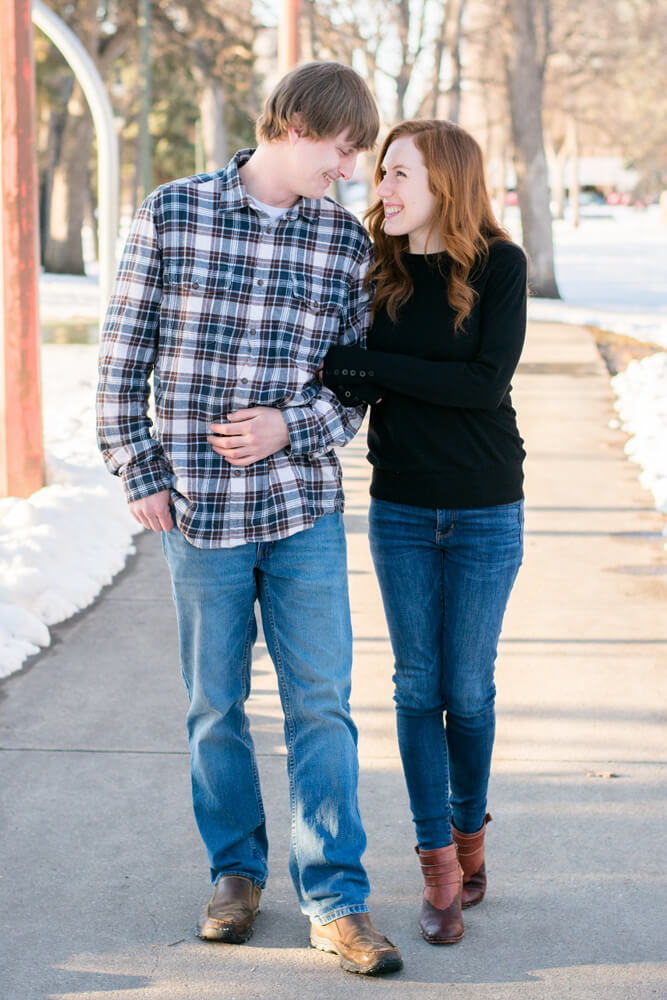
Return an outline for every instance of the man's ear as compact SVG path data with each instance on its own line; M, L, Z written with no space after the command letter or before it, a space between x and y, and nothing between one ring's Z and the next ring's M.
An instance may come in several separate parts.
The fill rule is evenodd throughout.
M287 130L287 133L289 141L292 146L296 145L299 139L303 137L304 129L303 121L301 116L298 112L294 116Z

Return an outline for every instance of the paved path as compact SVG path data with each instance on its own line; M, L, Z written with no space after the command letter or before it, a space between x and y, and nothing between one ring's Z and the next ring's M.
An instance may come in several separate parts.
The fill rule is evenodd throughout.
M663 522L623 454L624 434L607 426L613 410L608 376L585 329L534 324L516 383L515 400L528 447L526 557L509 609L500 649L498 734L490 806L495 818L488 834L490 889L484 905L466 915L466 937L455 947L436 948L423 943L416 928L419 876L395 738L390 686L391 656L366 540L367 468L361 439L345 455L350 574L356 645L353 705L360 730L361 802L370 841L366 859L373 887L371 908L377 924L401 946L406 968L391 979L369 981L343 974L334 958L307 949L307 923L299 912L287 874L288 800L281 721L273 672L263 644L257 650L251 711L269 820L273 868L253 940L243 947L207 945L193 938L192 927L208 888L206 860L191 818L184 713L168 579L156 537L143 536L127 569L91 609L55 630L55 642L28 669L0 684L0 758L4 836L0 917L0 995L5 1000L208 1000L357 998L361 993L400 998L476 1000L629 1000L667 996L667 885L665 823L667 792L667 561L659 533Z

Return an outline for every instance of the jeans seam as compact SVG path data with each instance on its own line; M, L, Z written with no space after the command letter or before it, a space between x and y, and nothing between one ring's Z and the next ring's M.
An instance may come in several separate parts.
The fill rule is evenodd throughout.
M266 820L261 793L261 787L255 752L252 743L248 741L247 737L250 731L249 720L244 708L243 717L242 738L249 752L253 776L256 800L261 823L265 824ZM254 617L254 607L250 614L246 629L246 636L243 653L243 676L244 692L247 692L246 699L250 691L251 654L252 650L251 639L252 625ZM250 833L249 841L253 855L265 866L266 860L257 847L254 834Z
M444 777L447 790L447 814L451 822L452 813L451 802L451 787L449 750L447 741L446 726L447 700L446 695L445 674L447 667L445 660L444 643L447 616L446 599L446 582L445 564L447 556L446 549L441 549L441 571L440 575L442 618L441 663L441 701L443 705L443 724L441 730L441 762L445 772Z
M291 841L294 858L298 872L300 868L297 846L296 825L295 763L294 748L295 733L294 728L294 723L290 702L288 686L285 675L283 662L270 593L268 581L264 578L261 584L266 600L266 604L275 652L275 666L276 672L282 692L284 716L289 735L287 749L291 821Z

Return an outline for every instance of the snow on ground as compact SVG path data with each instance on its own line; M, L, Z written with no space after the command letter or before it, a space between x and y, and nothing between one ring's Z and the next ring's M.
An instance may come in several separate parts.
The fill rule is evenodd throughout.
M97 345L45 345L42 350L42 369L47 485L26 500L11 498L0 499L0 678L18 669L26 657L49 645L49 627L91 604L101 589L123 566L132 548L132 535L141 529L129 514L120 482L107 473L96 447L94 409L97 356Z
M97 279L45 274L40 279L40 306L45 342L41 355L48 485L27 500L0 499L0 678L20 668L26 657L49 643L49 627L89 605L124 564L139 526L129 515L120 483L106 472L95 446L94 413L97 347L92 342L98 307ZM667 347L667 227L661 226L657 210L608 209L603 206L587 211L578 230L567 219L554 224L556 272L563 301L532 299L529 305L529 318L597 326ZM612 380L621 424L631 437L625 448L629 458L640 465L642 484L654 492L657 507L667 514L667 353L658 353L632 364ZM517 235L517 213L511 209L506 222Z
M555 271L562 300L529 299L528 319L594 326L667 349L667 225L661 221L658 205L642 210L620 207L595 206L582 212L582 224L576 229L568 219L554 221ZM659 352L640 361L631 361L626 370L612 379L621 426L631 437L624 447L629 459L639 465L641 484L653 493L657 508L667 515L667 353ZM510 229L520 239L518 214L514 211L506 220Z
M615 407L619 415L623 429L631 436L625 446L625 451L629 458L641 467L640 483L654 494L657 509L667 515L667 352L658 352L639 361L633 361L611 380L617 396ZM662 532L667 538L667 524Z
M594 206L583 211L581 227L574 228L568 219L554 221L554 248L556 276L562 300L530 299L529 319L595 326L667 348L667 225L661 223L658 205L641 210L623 207ZM512 232L520 232L517 213L508 213L507 224Z
M100 302L99 282L96 276L91 275L81 276L41 273L39 283L40 313L42 322L51 325L62 323L74 324L98 321Z

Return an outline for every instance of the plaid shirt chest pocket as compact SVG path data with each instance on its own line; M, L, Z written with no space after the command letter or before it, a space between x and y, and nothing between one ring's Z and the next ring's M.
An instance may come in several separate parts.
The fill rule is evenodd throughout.
M231 270L212 268L208 260L170 260L165 262L163 281L163 294L160 313L160 332L161 348L177 351L215 351L219 332L223 300L230 286L233 274Z
M291 295L292 329L285 341L287 353L298 363L308 362L317 365L326 353L329 347L337 342L347 309L348 295L348 283L341 277L326 277L295 272L291 278Z

